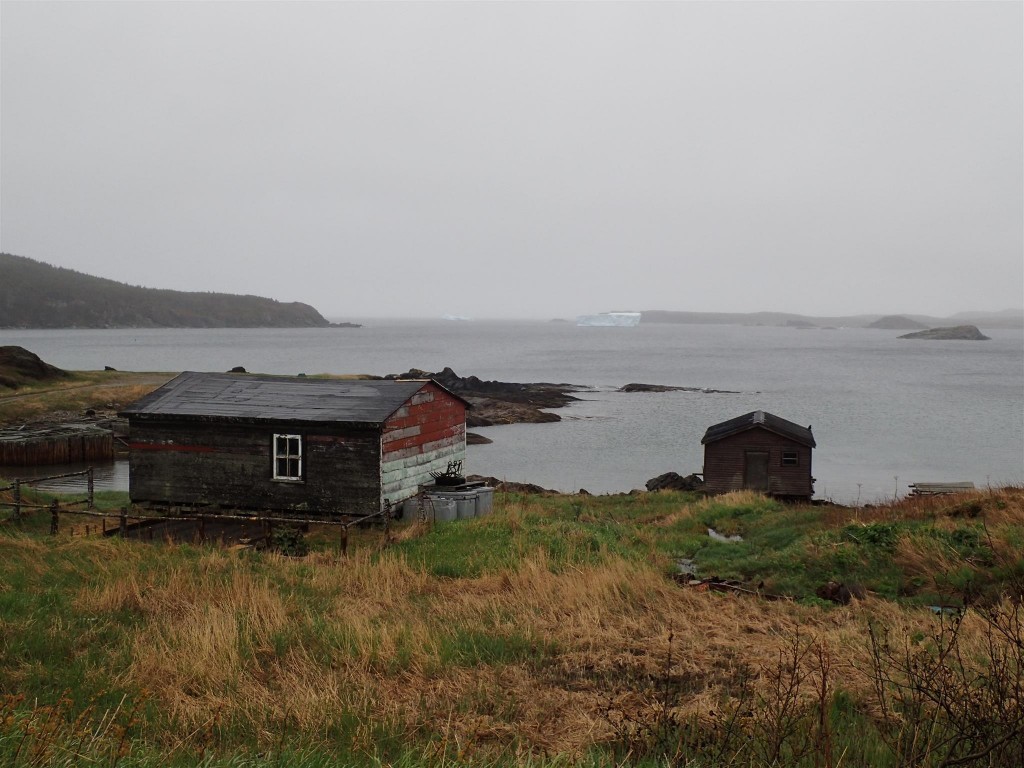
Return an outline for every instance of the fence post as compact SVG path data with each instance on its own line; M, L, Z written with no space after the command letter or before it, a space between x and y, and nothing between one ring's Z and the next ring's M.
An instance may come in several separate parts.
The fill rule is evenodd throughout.
M127 538L127 507L121 507L120 513L119 528L119 535L123 538Z
M87 471L87 509L94 509L94 471L93 467L89 467Z
M341 555L347 555L348 541L348 524L341 524Z
M20 479L14 479L13 500L13 520L20 520L21 514L21 483Z
M51 535L57 535L59 528L59 511L58 502L55 498L50 504L51 520L51 527L50 531Z

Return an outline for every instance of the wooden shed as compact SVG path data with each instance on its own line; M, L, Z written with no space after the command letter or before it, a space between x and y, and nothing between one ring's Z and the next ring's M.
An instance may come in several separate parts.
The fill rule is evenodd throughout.
M800 499L809 499L813 496L812 451L816 444L810 426L804 427L764 411L758 410L709 427L702 440L704 447L704 488L706 492L714 494L746 489L759 491L777 497Z
M417 493L419 485L432 481L431 471L443 472L450 462L465 459L467 402L431 380L349 380L238 374L185 372L121 412L128 419L130 436L130 497L133 503L298 512L310 516L375 514L388 499L394 504Z

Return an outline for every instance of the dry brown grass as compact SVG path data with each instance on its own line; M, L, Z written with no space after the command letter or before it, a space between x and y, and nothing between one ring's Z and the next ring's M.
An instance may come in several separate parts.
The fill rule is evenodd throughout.
M73 379L24 388L0 394L0 426L65 418L68 413L81 413L88 409L101 410L117 410L137 400L172 378L174 374L97 371L99 372L77 372Z
M927 627L930 617L876 601L827 612L794 604L704 593L678 588L650 566L613 559L604 566L552 570L542 554L527 558L515 568L476 579L441 580L411 567L400 557L314 555L301 564L282 558L272 562L275 580L247 568L236 553L208 551L194 568L104 574L78 595L78 607L96 613L129 611L141 618L128 637L131 659L119 682L146 690L187 734L219 718L242 724L270 740L275 726L287 719L309 733L323 732L340 712L357 712L365 721L404 723L409 734L443 732L453 743L506 745L517 742L558 754L575 754L614 735L607 708L640 713L653 706L644 682L664 674L672 637L670 677L686 690L684 710L702 716L718 707L741 673L757 678L763 668L770 668L798 635L821 643L836 661L834 683L868 694L866 626L870 617L905 633ZM464 664L444 660L445 644L464 633L532 638L544 652L531 659ZM292 596L289 585L332 596L322 614Z
M216 722L232 723L270 745L287 722L315 740L347 713L353 716L352 745L372 749L375 723L392 723L412 741L429 737L462 749L503 750L517 744L528 751L574 756L617 735L611 711L640 719L652 717L659 704L652 692L652 681L666 681L680 694L671 704L680 715L707 718L745 682L762 691L795 645L819 644L831 661L830 682L873 711L869 622L886 627L894 639L933 634L939 621L929 612L871 599L832 609L683 589L664 577L656 564L607 556L600 565L555 565L540 551L524 556L513 566L475 578L438 578L391 552L357 547L349 557L319 551L301 560L210 549L184 557L175 548L78 538L51 544L25 537L2 537L0 555L29 563L63 547L88 569L91 579L75 595L74 609L101 622L107 617L130 615L109 658L127 658L116 682L127 690L145 689L157 710L174 720L167 743L186 741ZM978 507L997 547L1011 547L1013 530L1024 524L1024 493L1014 489L956 498L905 501L886 510L826 510L836 524L890 520L902 512L954 527ZM908 572L923 575L959 564L938 537L904 535L893 555ZM984 659L984 627L970 617L962 630L968 658ZM758 499L738 495L681 507L661 520L684 519L711 503L748 504ZM507 510L513 532L541 507L523 499ZM807 676L799 696L813 697L813 657L799 660ZM420 537L427 529L413 525L395 535Z

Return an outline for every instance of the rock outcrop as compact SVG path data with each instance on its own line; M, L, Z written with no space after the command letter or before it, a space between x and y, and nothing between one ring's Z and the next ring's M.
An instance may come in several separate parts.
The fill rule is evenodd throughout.
M442 371L435 373L414 369L402 374L390 374L384 379L409 379L430 378L473 405L467 414L467 427L477 427L517 423L540 423L561 421L560 417L543 409L561 408L579 399L569 393L583 388L569 384L537 383L516 383L482 380L475 376L462 377L446 366Z
M685 477L681 476L675 472L667 472L646 482L645 486L648 491L670 490L691 491L697 491L702 489L704 482L702 477L697 474L691 474Z
M687 392L696 392L708 394L739 394L739 392L726 390L720 390L707 388L683 386L676 386L636 383L630 383L621 387L616 391L624 393L658 393L678 391Z
M67 378L69 374L65 371L45 362L35 354L19 346L1 346L0 351L0 387L15 389L20 386L31 383Z
M990 340L990 337L986 336L974 325L962 325L958 326L934 328L902 335L898 338L905 339L948 340Z
M531 494L542 494L547 495L559 493L557 491L546 489L540 486L534 484L504 481L493 477L477 475L470 475L465 479L469 482L484 482L487 486L492 487L499 492L505 492Z

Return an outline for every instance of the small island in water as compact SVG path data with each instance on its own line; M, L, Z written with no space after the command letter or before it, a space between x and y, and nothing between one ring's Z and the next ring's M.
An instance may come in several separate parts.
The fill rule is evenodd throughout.
M990 340L990 337L986 336L974 325L962 325L958 326L934 328L901 335L897 338L906 339L947 340Z

